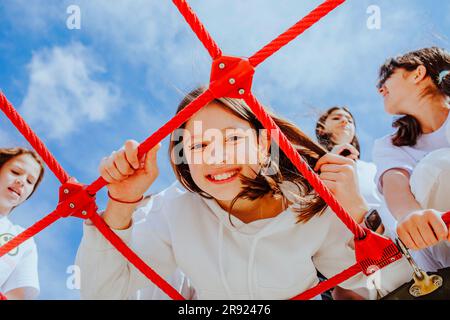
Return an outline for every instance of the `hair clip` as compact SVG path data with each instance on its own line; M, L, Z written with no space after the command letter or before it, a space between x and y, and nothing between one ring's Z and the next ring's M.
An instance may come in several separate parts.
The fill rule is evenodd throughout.
M444 78L450 73L450 70L446 70L442 71L439 75L439 84L441 84L442 83Z

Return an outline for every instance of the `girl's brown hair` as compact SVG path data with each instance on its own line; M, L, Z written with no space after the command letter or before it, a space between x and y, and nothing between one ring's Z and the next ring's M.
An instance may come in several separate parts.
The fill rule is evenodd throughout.
M269 194L283 197L285 204L287 199L283 186L283 182L287 181L296 187L295 191L299 206L292 209L298 213L298 222L306 222L317 214L321 214L326 207L326 203L318 195L310 184L299 172L282 150L280 150L277 158L273 160L269 159L263 166L253 180L241 174L240 178L243 185L242 191L233 199L229 213L237 200L242 199L255 200ZM271 112L267 112L303 158L313 168L319 158L326 154L326 150L312 140L292 123L275 115ZM197 193L206 198L210 199L214 198L199 188L192 179L184 153L180 149L177 156L181 158L176 164L173 160L175 143L182 143L182 135L174 139L174 131L170 138L169 155L172 167L177 178L187 190ZM226 107L237 116L249 122L256 131L258 139L263 126L242 99L221 98L214 101ZM184 109L189 103L205 92L206 88L199 87L188 94L179 104L177 113ZM273 147L273 140L269 149L270 155ZM180 128L185 128L185 122Z
M42 180L44 175L44 163L40 157L35 151L20 147L16 147L14 148L0 148L0 169L9 161L16 157L22 155L27 154L33 157L39 165L41 170L37 180L34 186L33 190L27 199L31 197Z
M400 68L410 72L415 70L420 66L424 66L427 71L427 75L431 78L433 85L426 89L421 96L433 95L432 96L438 95L450 97L450 76L448 72L450 69L450 53L443 49L436 47L422 49L408 53L404 55L388 59L380 69L379 75L378 88L381 89L384 84L395 71ZM417 144L417 139L421 136L423 132L417 119L410 115L406 115L393 122L393 127L398 129L392 138L392 143L396 146L413 146Z
M316 127L315 131L318 142L330 152L336 144L332 139L332 132L327 132L325 127L325 123L328 118L334 111L339 110L343 110L351 116L351 117L356 130L356 123L354 117L350 111L347 107L342 107L336 106L329 109L320 116L316 123ZM359 141L355 132L355 134L350 144L356 148L361 153Z

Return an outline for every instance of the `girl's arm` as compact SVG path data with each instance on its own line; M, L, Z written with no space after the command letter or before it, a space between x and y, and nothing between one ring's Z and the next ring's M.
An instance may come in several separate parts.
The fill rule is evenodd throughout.
M108 189L111 198L103 215L105 221L121 239L149 265L164 276L168 276L175 271L176 265L171 246L170 235L164 214L161 210L165 206L157 206L158 210L150 210L157 196L152 197L151 202L145 207L138 209L146 211L139 221L132 221L133 214L138 203L131 204L126 202L137 202L154 181L158 174L156 155L159 145L148 152L144 159L138 159L138 142L130 140L126 142L124 148L103 159L100 168L100 174L108 183ZM81 298L98 299L126 299L137 290L147 285L149 281L116 250L89 221L85 221L83 237L77 255L76 264L80 267L81 277Z
M438 242L447 238L448 230L445 224L441 218L442 212L430 209L422 209L420 205L416 200L410 189L410 176L409 172L403 169L390 169L383 174L381 178L383 194L389 209L398 222L397 229L397 233L399 237L408 248L416 250L425 248L437 244Z
M386 202L391 213L397 221L401 220L406 215L411 212L420 210L422 209L420 205L416 200L410 189L410 175L408 171L403 169L391 169L384 173L381 179L382 183L381 185Z
M76 264L80 269L81 282L80 293L82 299L127 299L138 290L152 284L149 280L122 256L116 248L106 240L96 227L87 220L84 225L83 237L77 253ZM165 201L160 194L155 194L148 205L137 210L134 214L129 228L121 230L113 230L142 260L164 278L173 274L177 266L171 245L170 231L165 218Z
M24 300L27 298L26 289L24 288L19 288L11 290L5 294L8 300Z

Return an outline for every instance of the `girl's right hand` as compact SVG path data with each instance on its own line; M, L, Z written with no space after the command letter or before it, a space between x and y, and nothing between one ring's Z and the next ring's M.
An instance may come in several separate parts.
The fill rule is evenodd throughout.
M109 183L107 187L111 196L121 201L130 202L134 202L141 198L142 196L156 179L159 173L157 165L157 159L156 155L161 145L160 143L148 152L142 159L138 159L138 149L139 143L133 140L126 140L124 147L117 151L113 151L111 155L102 159L99 169L101 177Z
M421 210L412 212L403 217L398 223L397 228L397 234L404 244L409 248L415 250L423 249L435 245L441 241L450 239L448 229L441 217L443 213L438 211L429 209L430 210Z

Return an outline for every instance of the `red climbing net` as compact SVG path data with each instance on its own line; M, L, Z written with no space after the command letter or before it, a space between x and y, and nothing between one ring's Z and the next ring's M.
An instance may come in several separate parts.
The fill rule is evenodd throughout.
M293 40L347 0L327 0L294 25L249 58L245 59L223 55L221 50L185 0L173 0L173 2L213 59L209 87L206 91L139 145L138 153L141 157L186 121L195 113L215 98L226 97L243 99L248 105L265 128L269 129L279 137L279 146L335 213L354 235L356 263L339 274L296 296L291 299L310 299L361 272L368 275L400 259L402 254L394 243L358 225L337 201L318 176L301 157L252 93L251 88L255 68L288 43ZM44 144L9 102L4 95L0 92L0 108L42 158L61 183L59 191L59 202L55 210L33 225L0 247L0 258L62 217L77 217L83 219L90 219L107 240L131 263L170 297L179 300L184 300L183 296L153 270L112 231L98 214L95 199L96 193L108 183L101 177L89 185L81 184L67 174ZM445 217L446 224L450 222L448 213ZM0 300L4 297L0 292Z

